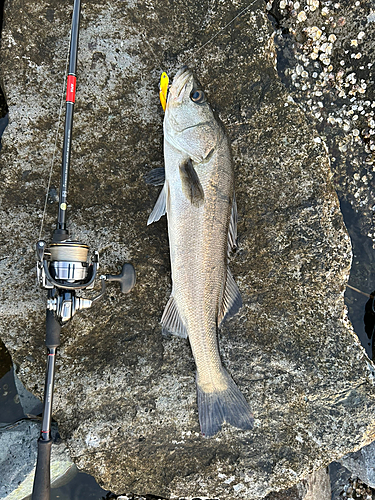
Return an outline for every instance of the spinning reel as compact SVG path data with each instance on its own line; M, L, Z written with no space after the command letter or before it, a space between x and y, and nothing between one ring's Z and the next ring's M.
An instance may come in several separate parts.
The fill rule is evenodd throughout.
M38 241L36 245L37 255L37 278L41 288L55 291L49 298L47 302L47 310L53 311L59 322L63 324L70 320L77 311L89 308L105 295L107 281L119 281L122 293L129 293L135 284L135 274L134 267L129 263L124 264L120 275L100 275L101 291L99 295L92 299L77 297L75 293L78 290L89 289L93 288L99 266L99 254L96 250L89 259L89 247L77 241L68 240L56 242L49 244L42 240Z

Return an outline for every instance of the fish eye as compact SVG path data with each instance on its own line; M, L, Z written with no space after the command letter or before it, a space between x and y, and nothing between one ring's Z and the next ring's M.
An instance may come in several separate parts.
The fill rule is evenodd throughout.
M191 100L196 103L202 103L206 100L204 92L201 90L193 90L190 96Z

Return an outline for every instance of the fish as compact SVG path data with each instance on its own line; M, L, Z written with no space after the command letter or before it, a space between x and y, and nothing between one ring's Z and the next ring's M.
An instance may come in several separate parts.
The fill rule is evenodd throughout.
M254 419L249 404L221 362L217 337L218 329L225 319L237 313L242 305L241 294L228 266L229 253L235 248L237 236L237 210L234 192L234 171L229 139L221 122L212 109L199 82L190 69L184 65L176 74L169 88L163 125L164 135L164 168L153 169L146 177L146 183L164 186L149 217L147 224L158 221L163 215L167 214L172 280L172 292L161 319L163 332L189 339L197 370L196 377L198 413L201 432L204 437L211 437L220 431L224 422L240 429L248 430L253 428Z

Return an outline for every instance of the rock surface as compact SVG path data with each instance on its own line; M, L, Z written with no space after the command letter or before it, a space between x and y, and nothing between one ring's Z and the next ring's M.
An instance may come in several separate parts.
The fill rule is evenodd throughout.
M351 477L351 472L349 471L338 462L332 462L329 466L329 470L331 482L331 491L332 495L331 500L341 500L345 489L349 484Z
M375 441L369 445L364 447L360 450L356 452L343 457L340 459L340 463L346 468L351 471L354 476L356 476L367 485L375 489Z
M303 500L331 500L331 489L330 478L328 468L323 468L316 471L311 474L303 481L303 485L305 492L303 496Z
M374 174L375 150L375 98L374 63L371 55L374 49L375 19L372 1L353 2L346 0L340 2L322 3L312 0L308 3L297 1L295 9L290 9L287 1L273 1L269 11L277 20L277 29L275 39L278 49L278 69L280 77L307 117L319 131L320 136L326 143L331 159L332 181L341 199L349 202L356 212L357 227L375 243L375 228L373 216L375 208ZM366 279L365 275L362 279L362 287ZM374 282L368 281L371 288ZM372 272L369 265L368 273Z
M292 3L281 0L266 3L275 25L275 42L277 47L279 76L308 119L318 131L328 150L331 161L332 181L339 196L345 222L353 243L353 262L349 284L345 294L350 321L370 356L374 357L374 345L373 336L363 324L363 310L367 299L357 289L370 293L374 290L375 274L375 196L374 181L375 163L375 93L374 64L370 55L374 51L375 26L372 1L362 1L354 5L351 1L324 3L313 0L308 4L301 2Z
M375 440L374 369L346 318L343 295L351 266L351 247L333 187L327 152L316 131L282 85L276 70L272 28L260 0L204 49L197 49L240 11L240 5L185 2L144 2L115 0L108 5L96 0L82 5L77 94L69 201L69 226L75 237L100 252L102 269L113 274L129 258L137 269L137 287L125 299L113 286L101 306L81 314L63 331L57 366L53 416L77 466L95 476L102 486L116 493L156 494L166 498L195 497L257 499L272 491L288 488L312 471ZM233 145L239 218L239 249L230 263L245 302L238 316L226 324L219 336L223 361L252 406L257 423L252 433L226 428L210 441L200 437L195 398L194 365L188 342L175 338L162 338L159 320L171 290L166 221L147 227L145 223L159 193L143 183L143 175L153 168L162 166L162 111L158 101L158 78L164 69L171 75L184 63L194 61L199 78L226 126ZM27 388L42 397L45 365L44 336L45 294L34 285L34 246L39 234L49 169L52 160L70 25L71 3L52 0L41 3L16 0L6 2L1 54L2 79L9 109L9 124L2 139L0 191L1 195L1 335ZM53 172L47 212L41 236L49 241L57 216L58 160Z
M325 467L310 474L296 485L289 489L271 493L263 500L331 500L331 486L328 468Z

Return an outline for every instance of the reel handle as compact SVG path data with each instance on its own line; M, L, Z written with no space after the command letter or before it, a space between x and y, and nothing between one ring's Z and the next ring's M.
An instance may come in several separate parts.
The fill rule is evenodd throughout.
M136 274L133 265L129 263L125 263L122 268L122 272L118 275L106 275L105 277L107 281L116 281L120 283L122 293L129 293L134 286L136 281Z

